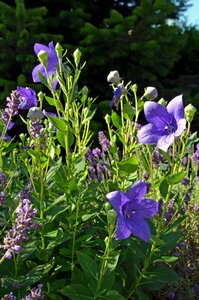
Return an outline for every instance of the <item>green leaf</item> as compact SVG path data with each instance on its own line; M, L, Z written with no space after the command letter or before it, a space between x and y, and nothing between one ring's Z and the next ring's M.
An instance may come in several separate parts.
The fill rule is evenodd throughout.
M67 127L68 127L66 122L62 119L57 118L53 116L47 114L47 116L51 123L59 130L63 132L66 132L67 131Z
M141 152L141 157L143 165L146 171L146 172L150 173L150 164L147 158L144 150L139 152Z
M138 160L136 155L134 154L129 158L125 159L118 163L119 171L128 175L130 173L132 173L136 171L138 167Z
M169 187L168 183L166 179L165 179L161 182L160 187L160 192L162 197L165 198L166 198L168 191L168 187Z
M171 263L176 261L180 258L179 257L173 256L162 256L158 259L153 261L155 263L160 262Z
M64 110L60 100L58 99L53 98L51 97L45 96L45 98L50 105L55 107L59 109L61 111L63 111Z
M98 299L101 300L124 300L126 299L115 290L110 290L108 291L107 291L105 295L102 295L100 294Z
M73 300L92 300L93 298L93 296L90 291L85 285L77 284L72 284L72 285L64 287L64 288L59 291L59 292Z
M90 257L88 255L81 251L77 251L77 256L80 264L85 274L88 278L93 279L97 282L99 274L99 270L97 265L95 261Z
M180 240L182 236L182 233L178 231L179 232L174 232L170 231L172 232L167 233L160 237L160 241L161 243L160 247L159 247L162 253L167 253L167 252L172 250L176 247Z
M169 184L176 184L180 182L181 182L181 181L184 177L185 176L185 172L183 171L180 172L176 174L172 175L171 175L167 177L167 180Z
M156 279L158 282L167 283L176 283L180 280L180 276L171 268L167 266L155 266L149 270L150 274L151 276L151 274L155 275Z
M42 74L41 72L38 72L38 76L40 81L44 86L49 87L46 79Z
M118 129L120 129L122 126L122 122L120 117L116 112L112 110L111 118L114 126Z
M135 108L130 105L129 103L125 103L123 109L123 111L125 119L130 120L132 120L134 115L135 115Z

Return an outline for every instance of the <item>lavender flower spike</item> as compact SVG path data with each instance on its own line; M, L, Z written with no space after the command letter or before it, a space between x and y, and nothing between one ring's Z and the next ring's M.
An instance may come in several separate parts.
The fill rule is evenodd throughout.
M40 72L47 80L47 76L46 71L47 71L49 77L56 74L56 72L58 65L58 59L57 55L53 42L51 41L48 46L48 47L42 44L36 43L34 46L34 51L37 56L41 50L45 51L48 55L46 70L45 72L44 66L41 63L34 68L32 72L32 77L34 82L40 82L39 75L38 77L38 72ZM53 87L55 90L58 82L57 79L55 79L53 85Z
M132 185L126 194L121 191L116 191L108 193L106 196L118 215L116 227L116 240L127 239L132 233L140 239L146 242L148 242L150 238L150 229L148 224L145 219L152 217L158 212L158 203L153 200L147 198L143 199L143 198L147 192L147 184L142 180L140 180L133 185Z
M186 120L184 116L184 110L182 98L181 94L170 101L166 108L158 103L156 103L151 101L147 101L144 106L144 110L145 116L149 124L145 125L139 130L138 137L139 142L143 144L150 144L157 145L158 148L166 152L171 144L173 143L174 139L180 136L186 128Z

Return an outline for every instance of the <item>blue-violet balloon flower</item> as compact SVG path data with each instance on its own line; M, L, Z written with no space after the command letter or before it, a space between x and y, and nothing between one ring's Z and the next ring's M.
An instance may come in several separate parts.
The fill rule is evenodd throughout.
M35 43L34 47L34 51L37 56L41 50L45 51L48 55L46 70L45 69L42 63L38 64L33 70L32 73L32 77L34 82L40 82L39 75L38 77L38 72L40 72L47 80L47 76L50 77L53 75L55 75L57 70L58 64L58 58L53 42L51 41L48 46L48 47L42 44L36 43ZM58 82L56 78L55 78L53 83L53 87L55 90ZM47 71L47 75L46 73Z
M117 213L118 214L116 228L116 240L128 239L132 233L140 239L146 242L150 241L150 229L146 219L153 217L158 211L158 203L153 200L147 198L143 199L143 198L147 192L147 184L144 180L140 180L132 185L126 194L122 191L115 191L111 192L106 195L107 198Z
M170 101L166 108L158 103L150 101L145 102L144 107L144 112L146 119L149 123L149 124L142 126L138 133L138 139L141 144L150 144L157 145L158 148L166 152L169 147L173 143L174 139L180 136L186 128L186 120L184 116L184 108L181 94Z

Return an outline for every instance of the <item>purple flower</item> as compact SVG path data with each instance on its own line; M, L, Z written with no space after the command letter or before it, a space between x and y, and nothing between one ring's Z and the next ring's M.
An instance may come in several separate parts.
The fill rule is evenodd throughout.
M118 110L118 107L119 101L124 90L124 86L121 84L119 84L116 90L115 89L113 93L114 95L110 103L110 109L111 107L111 110L114 105Z
M12 227L7 233L3 240L3 243L0 247L6 250L6 255L5 253L7 259L11 259L14 253L18 253L21 251L21 247L23 242L28 239L28 236L29 230L38 228L38 224L34 220L35 214L37 213L37 209L33 209L29 199L24 198L22 197L27 195L27 191L25 192L24 193L24 189L20 195L20 202L18 206L15 211L17 217ZM30 196L29 193L28 196Z
M2 300L16 300L17 299L13 294L13 292L10 292L10 293L3 296L4 297L0 299Z
M158 212L158 204L153 200L147 198L143 199L143 198L147 192L147 184L142 180L140 180L133 185L132 185L126 194L122 191L116 191L108 193L106 196L114 208L118 215L116 227L116 239L120 240L128 238L132 233L140 239L146 242L148 242L150 238L150 229L148 224L145 219L152 217Z
M110 142L106 137L103 131L99 131L98 134L98 136L99 142L103 150L103 151L107 152L110 147Z
M38 284L38 286L31 289L30 294L26 296L25 296L24 300L38 300L42 298L43 297L43 293L41 289L42 289L43 285L42 284Z
M16 90L15 90L11 92L10 97L7 97L6 100L7 101L6 108L3 110L2 115L2 120L5 125L8 125L8 129L11 129L14 123L11 123L10 121L13 116L18 114L18 110L20 103L20 95L18 91ZM10 122L9 124L7 123Z
M34 82L40 82L39 75L38 77L38 72L40 72L47 80L47 76L50 77L56 74L56 72L58 64L58 57L56 52L54 46L53 42L51 41L48 46L48 47L42 44L36 43L34 46L34 51L37 56L41 50L45 51L48 55L47 65L45 70L43 65L41 63L36 66L33 70L32 73L32 77ZM55 90L58 82L57 79L55 79L53 85L53 87ZM47 70L47 75L46 73Z
M26 87L25 88L23 87L17 86L17 91L19 92L20 96L20 100L19 109L29 109L38 105L38 103L36 93L32 88Z
M144 111L146 119L149 123L141 128L138 133L138 139L140 143L145 144L152 144L157 145L158 148L166 152L169 147L173 142L175 138L179 137L186 128L186 120L184 117L184 109L182 99L182 94L169 101L171 102L165 107L157 103L151 101L147 101L144 105Z

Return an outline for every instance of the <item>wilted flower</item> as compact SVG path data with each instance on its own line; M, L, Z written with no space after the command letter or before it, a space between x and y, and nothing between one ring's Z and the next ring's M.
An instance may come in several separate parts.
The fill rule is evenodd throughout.
M121 79L118 71L117 70L113 70L115 71L112 71L108 74L107 79L108 82L113 83L119 83Z
M41 63L34 68L32 72L32 77L34 82L40 82L39 75L38 77L38 72L40 72L47 80L47 77L51 77L51 76L56 74L57 69L58 65L58 59L57 55L53 42L50 42L48 46L48 47L42 44L36 43L34 46L34 50L36 55L38 56L38 55L41 50L45 51L48 55L46 70L45 69L43 65ZM57 79L55 79L53 85L53 87L55 90L58 82ZM47 75L46 73L47 71Z
M143 241L148 242L150 238L150 229L148 224L145 219L152 217L158 212L158 203L153 200L147 198L143 199L143 198L147 192L147 186L146 182L140 180L133 185L132 185L126 194L122 191L114 191L107 194L106 196L114 208L118 215L116 229L116 239L119 240L128 238L132 233Z
M155 100L153 99L157 98L158 94L157 89L154 87L146 87L145 90L144 97L145 97L149 100Z
M25 87L17 86L17 91L19 92L20 96L20 100L19 109L29 109L38 105L38 103L36 93L33 89L29 87Z
M142 126L138 133L138 139L140 143L145 144L152 144L157 145L158 148L163 150L166 152L171 144L172 144L175 138L179 137L186 128L186 121L184 117L184 109L182 99L182 94L169 101L171 102L165 107L159 104L154 102L148 101L144 104L144 110L145 116L149 124Z
M119 84L116 90L113 91L114 96L113 97L110 103L110 107L112 110L113 104L118 110L119 99L120 101L121 95L122 95L124 91L124 87L123 84Z

